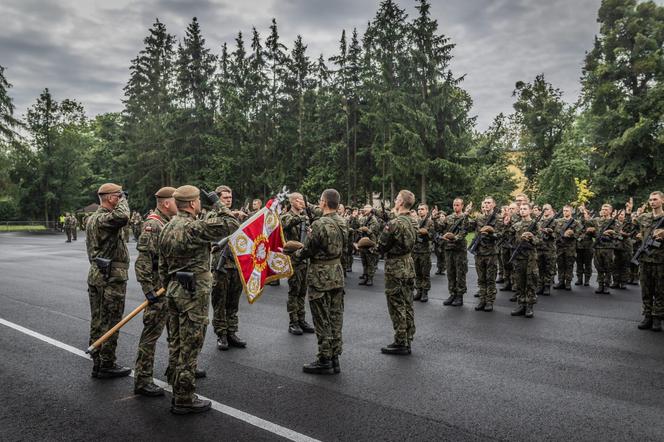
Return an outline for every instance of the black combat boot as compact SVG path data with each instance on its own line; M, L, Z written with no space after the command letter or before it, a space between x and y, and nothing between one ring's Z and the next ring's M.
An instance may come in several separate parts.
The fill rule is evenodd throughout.
M544 286L542 285L543 286L539 286L535 293L538 296L542 296L544 293Z
M234 333L229 333L227 337L229 345L233 347L240 348L245 348L247 343L240 338Z
M480 301L475 307L475 311L484 311L485 306L486 308L486 303L484 301Z
M492 312L493 310L493 303L491 302L487 302L485 306L483 311L488 312Z
M627 288L625 283L622 282L620 283L618 288L622 290L626 290Z
M595 291L596 294L603 294L604 292L604 286L600 284L596 290Z
M558 284L554 285L553 288L553 289L558 290L565 289L565 285L564 281L560 280L559 280Z
M479 292L475 293L474 296L475 298L479 298L480 296Z
M572 289L571 284L571 280L567 280L569 281L565 281L565 290L567 291L571 291Z
M524 304L520 304L511 312L511 316L521 316L525 315L526 311L526 307Z
M217 340L217 348L222 351L225 351L229 349L229 344L227 339L226 334L222 334Z
M301 320L298 325L300 326L301 330L305 333L315 333L315 330L313 326L308 323L304 320Z
M459 295L460 296L456 296L451 305L455 307L458 307L463 305L463 296Z
M195 396L191 403L179 403L176 401L172 401L171 412L175 414L182 415L196 413L200 413L208 411L211 409L211 401L207 400L202 400L196 396Z
M311 374L333 374L334 370L333 365L331 360L326 358L318 358L313 362L308 364L304 364L303 368L303 372Z
M529 305L526 306L526 308L524 316L527 318L531 318L534 316L533 307L533 306L529 304Z
M99 357L93 357L93 368L91 374L91 375L93 378L97 378L98 376L100 366L100 362L98 358Z
M588 286L590 285L590 281L591 277L592 276L588 275L585 278L584 282L584 286Z
M200 369L196 368L195 371L195 378L197 379L206 378L207 374L205 370Z
M500 288L499 290L502 291L513 291L512 285L511 282L508 281L508 282L505 286Z
M421 300L422 296L422 294L421 289L417 289L416 292L417 293L413 296L413 300L416 301Z
M365 281L364 285L369 286L373 286L373 277L369 277L369 275Z
M127 367L123 367L116 364L102 364L99 369L97 376L99 378L113 378L129 376L131 369Z
M577 278L575 284L575 285L579 286L583 285L583 276L577 276Z
M643 319L638 325L638 329L643 330L648 330L652 328L653 324L653 320L652 316L646 315ZM661 326L661 321L660 324Z
M618 289L620 286L618 282L615 282L609 286L609 288L616 289Z
M341 371L340 367L339 358L338 356L333 356L332 360L333 370L334 374L339 374Z
M149 397L156 397L164 395L164 390L160 387L151 382L143 387L134 387L134 394L141 395Z
M428 290L423 290L422 289L420 302L428 302Z
M651 330L657 332L661 332L662 330L662 325L661 318L657 317L652 317L652 325Z
M300 323L297 323L291 322L288 329L288 332L295 335L302 335L303 333L303 331L299 324Z
M359 278L359 280L363 280L367 278L367 276L364 272Z
M363 275L363 276L358 284L359 285L368 285L366 284L368 277L365 275Z
M551 294L551 286L547 284L543 286L543 293L541 293L545 296L550 296Z
M437 272L436 270L435 275L442 275L443 273L443 271L439 269L437 269Z
M411 354L410 346L393 343L389 345L381 348L381 353L385 354L396 355L407 355Z
M452 305L456 297L455 295L450 295L443 303L443 305L447 306Z
M501 284L505 282L505 281L504 277L500 276L502 277L499 277L496 281L497 284Z
M509 298L509 301L512 302L517 302L518 298L517 294L514 294L513 296Z

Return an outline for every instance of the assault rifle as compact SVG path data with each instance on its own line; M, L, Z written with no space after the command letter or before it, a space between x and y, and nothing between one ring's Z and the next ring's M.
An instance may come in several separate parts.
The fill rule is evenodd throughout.
M564 235L567 230L570 229L573 224L576 220L573 215L568 222L564 225L561 231L558 239L561 243L565 238Z
M480 243L481 238L481 234L478 232L475 237L471 243L470 247L468 249L469 252L474 255L477 253L477 249ZM488 226L495 227L496 219L496 210L494 210L484 226Z
M515 249L510 258L508 262L511 264L515 258L521 251L526 245L527 241L521 240ZM541 220L543 216L544 212L542 211L538 217L532 222L528 228L527 232L533 233L538 229L538 225Z
M562 215L562 210L558 212L553 216L547 220L545 222L542 226L541 228L542 230L551 228L552 224ZM550 234L546 233L543 234L547 235L547 239L549 239Z
M664 216L661 216L658 221L651 229L649 233L647 238L643 241L641 246L639 247L631 260L632 264L638 265L640 257L644 254L649 255L652 253L652 249L661 247L661 241L655 240L654 235L654 231L663 227L664 227Z
M300 241L303 245L307 236L307 227L313 224L314 217L308 203L307 197L303 195L303 198L305 206L305 213L308 219L308 225L304 222L300 223Z
M601 241L604 236L606 231L611 229L617 220L618 217L623 210L619 210L602 229L599 233L598 233L596 242L594 243L593 248L597 248L597 246Z
M419 227L420 229L425 227L427 223L427 222L430 218L431 214L430 211L428 211L426 216L425 217L422 221L420 221ZM418 234L417 241L419 243L423 243L424 241L423 237L422 236Z

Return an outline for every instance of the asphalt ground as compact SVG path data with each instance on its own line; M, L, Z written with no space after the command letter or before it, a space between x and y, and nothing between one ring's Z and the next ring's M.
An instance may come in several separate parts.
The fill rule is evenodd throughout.
M342 373L331 377L303 374L301 365L314 359L316 348L315 335L294 336L287 333L287 283L268 288L253 306L241 300L239 335L248 342L247 348L219 352L210 329L198 364L209 374L197 384L198 393L215 401L215 410L199 416L175 416L169 413L170 397L148 398L133 395L133 379L98 380L90 377L91 362L82 356L88 340L89 310L86 287L87 263L84 240L65 245L62 235L0 234L0 426L0 440L284 440L466 440L664 440L664 334L636 329L640 316L640 289L635 286L608 295L596 295L590 286L539 298L533 319L511 317L510 292L499 292L494 313L475 312L476 273L470 259L466 304L458 309L441 305L447 294L445 276L433 276L429 303L415 302L416 334L411 357L382 356L379 348L392 341L392 329L386 308L381 264L373 288L357 286L361 265L357 260L346 284ZM139 316L124 327L119 338L118 361L132 367L142 326ZM131 271L125 313L144 301ZM158 343L155 376L162 381L168 354L164 336ZM133 260L136 254L134 241L129 244Z

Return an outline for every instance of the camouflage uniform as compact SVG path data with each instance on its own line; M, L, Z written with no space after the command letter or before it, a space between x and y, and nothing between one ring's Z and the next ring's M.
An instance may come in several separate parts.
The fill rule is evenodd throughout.
M415 245L417 234L416 229L410 216L401 214L389 222L380 236L378 246L380 251L386 254L385 269L385 289L389 314L393 324L394 332L394 344L401 346L409 347L415 333L415 328L412 293L414 284L415 272L413 260L411 253Z
M536 288L539 284L539 271L536 247L540 244L541 240L540 234L536 231L532 243L525 241L513 261L515 273L517 298L517 302L522 306L533 306L537 301ZM522 234L528 231L533 221L529 221L521 220L514 224L511 229L516 240L515 249L522 240L521 238Z
M160 296L153 302L148 304L143 313L143 329L139 342L135 370L135 389L140 389L152 383L154 360L156 343L167 325L168 315L168 304L165 296ZM163 227L170 220L167 215L156 209L142 225L142 232L139 236L139 241L137 246L138 256L135 262L135 271L137 280L141 287L144 294L152 292L156 293L161 287L158 270L159 235ZM169 351L169 360L167 375L174 370L175 362L172 358L173 353ZM171 344L170 334L168 334L169 348L170 350Z
M440 235L434 235L434 239L433 243L434 247L434 253L436 257L436 274L440 275L445 274L446 269L445 258L444 241L440 237ZM440 221L440 217L434 219L434 229L436 232L439 230L439 226L442 222Z
M554 235L556 242L556 249L558 276L558 283L561 288L571 289L571 282L573 278L574 263L576 258L576 254L577 240L581 234L583 228L580 222L572 218L569 220L562 218L556 221L554 229ZM574 234L570 237L564 236L567 229L572 230Z
M583 284L587 286L589 284L592 273L593 247L593 235L586 233L586 229L593 226L591 221L580 220L581 232L577 240L576 247L576 265L577 285Z
M631 215L627 214L621 230L617 230L618 234L616 241L616 247L614 250L614 258L613 281L611 288L619 288L624 289L626 288L626 284L630 276L630 261L633 253L631 235L633 232L634 225L631 221Z
M138 241L140 235L142 230L142 225L143 221L141 215L137 212L135 211L131 217L131 227L133 235L136 241Z
M516 285L515 281L516 275L514 269L514 262L510 263L509 261L515 248L515 244L518 242L514 235L513 231L511 227L522 218L517 214L514 215L510 215L510 224L507 225L502 222L498 224L499 244L499 252L503 265L503 275L505 287L500 290L513 290Z
M616 242L614 238L607 235L603 235L595 240L594 249L594 264L597 271L597 278L599 290L608 295L608 286L609 288L614 267L614 250L616 246ZM596 228L598 237L603 228L613 221L611 217L604 218L599 217L592 219L592 226ZM619 222L615 219L610 230L619 231L621 227Z
M90 345L122 319L122 315L124 310L129 263L129 254L126 244L123 239L123 230L129 220L129 207L126 199L121 199L113 211L100 206L89 218L86 229L86 243L88 259L91 265L89 271L87 281L91 312ZM93 354L94 370L111 367L115 364L118 333L115 333L102 345L98 353ZM110 276L106 279L95 263L97 257L111 260Z
M422 296L422 292L427 292L431 289L430 273L432 265L431 260L431 242L434 236L434 222L429 218L423 218L415 228L423 228L427 229L427 234L423 235L418 232L412 254L416 278L415 285L419 295Z
M664 319L664 244L657 248L653 247L650 250L651 254L642 254L639 259L640 275L640 280L642 295L642 314L647 318L653 318ZM653 213L645 213L637 218L637 223L640 228L641 235L644 241L649 236L654 225L659 221L659 217L655 218Z
M502 223L497 215L491 226L494 227L494 233L480 233L480 229L486 226L492 215L481 214L475 220L471 221L471 226L475 226L475 234L480 236L479 243L476 250L475 257L475 264L478 277L479 297L480 304L494 304L496 297L496 281L498 265L498 250L496 246L498 238L496 232L502 230Z
M464 213L458 214L452 213L446 217L445 221L440 224L438 233L442 235L446 233L454 233L455 239L451 241L443 240L445 251L445 257L447 269L448 289L450 297L454 297L462 302L463 297L467 290L466 281L466 276L468 268L467 255L467 246L466 237L469 226L467 217ZM456 225L459 220L458 227L456 232L451 232L452 228Z
M372 280L374 276L379 259L379 255L374 248L370 249L361 249L360 252L361 260L363 268L363 276L366 276L367 280ZM376 216L372 213L367 216L361 217L359 221L360 223L360 227L366 227L370 230L366 233L360 232L360 237L365 236L372 240L375 244L381 231L379 222Z
M293 268L293 274L288 280L289 287L287 305L287 311L289 316L290 324L298 324L305 321L305 301L307 290L307 278L308 260L294 255L290 257ZM297 214L292 209L280 216L285 239L288 241L302 241L302 228L306 229L309 225L308 218L304 212Z
M195 388L195 372L197 365L197 358L203 344L206 328L209 321L208 313L213 276L210 271L210 241L217 241L230 234L229 223L236 222L230 211L218 202L216 207L208 212L205 220L200 220L186 212L179 211L163 229L159 238L159 275L162 286L166 288L168 303L170 332L172 337L173 359L177 361L174 372L169 377L169 382L173 385L174 405L184 405L193 403ZM190 293L178 282L175 272L193 272L196 292Z
M330 360L342 354L342 335L344 300L344 271L341 265L340 258L343 251L347 245L348 231L345 221L336 212L322 216L314 221L311 227L311 234L307 237L302 252L295 254L305 261L310 259L307 275L308 292L309 302L314 324L318 345L318 352L317 356L319 360Z
M548 295L556 272L556 238L554 233L547 233L541 229L554 229L557 219L551 217L540 220L539 227L541 240L536 247L537 251L539 282L538 293Z

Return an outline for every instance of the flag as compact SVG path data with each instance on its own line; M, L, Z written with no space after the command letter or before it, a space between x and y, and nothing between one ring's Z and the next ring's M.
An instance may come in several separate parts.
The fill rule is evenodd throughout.
M242 224L238 230L229 237L228 245L233 253L243 287L248 299L249 303L253 303L261 294L266 284L274 280L290 277L293 272L292 265L289 257L282 252L285 241L279 217L280 205L277 200L270 200L263 208Z

